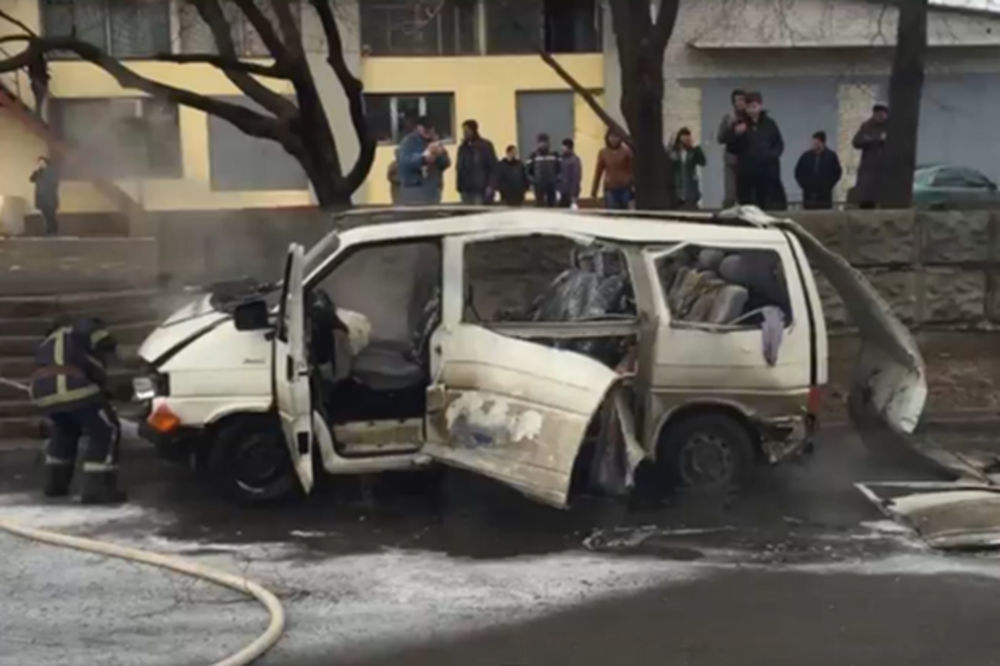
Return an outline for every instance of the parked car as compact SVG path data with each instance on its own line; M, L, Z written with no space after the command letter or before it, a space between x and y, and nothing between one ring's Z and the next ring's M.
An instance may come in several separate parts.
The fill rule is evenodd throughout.
M663 484L718 490L741 483L757 464L778 462L807 450L814 434L820 389L827 382L827 338L823 309L804 244L845 299L863 333L875 325L881 343L899 341L898 322L859 274L792 223L775 220L753 208L711 214L450 209L443 218L439 207L407 222L363 224L327 236L308 252L292 243L280 285L228 284L172 315L144 341L139 353L149 372L135 381L136 396L149 406L141 432L167 457L206 465L220 483L242 500L261 500L313 489L315 468L335 475L416 468L438 462L479 472L553 506L565 506L580 481L618 492L630 487L641 463ZM897 428L912 429L927 394L917 350L911 344L916 364L910 373L877 371L911 352L864 353L866 394ZM883 385L906 375L917 384L914 392Z
M989 207L997 206L1000 202L997 185L977 170L965 167L938 165L917 167L914 175L913 192L914 206L921 209L943 209Z

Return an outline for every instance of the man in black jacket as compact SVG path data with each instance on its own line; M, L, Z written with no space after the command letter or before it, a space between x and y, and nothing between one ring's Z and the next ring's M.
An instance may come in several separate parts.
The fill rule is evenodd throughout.
M795 178L802 191L803 209L831 209L833 205L833 190L843 174L837 153L827 148L825 131L816 131L812 137L812 147L801 155L795 169Z
M462 203L472 205L482 205L493 202L493 185L497 163L497 158L493 144L480 136L477 120L470 119L463 123L463 140L458 149L456 171L457 187Z
M738 188L738 199L741 204L755 205L764 210L784 209L785 205L785 196L780 174L780 160L784 147L783 138L775 121L763 109L760 92L747 93L746 118L732 126L725 138L730 151L736 153L739 159Z

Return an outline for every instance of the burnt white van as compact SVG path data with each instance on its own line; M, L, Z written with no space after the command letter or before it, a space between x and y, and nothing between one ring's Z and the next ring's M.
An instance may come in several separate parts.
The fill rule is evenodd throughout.
M821 389L827 380L827 331L810 257L818 257L835 287L875 315L882 342L901 327L864 279L795 225L746 207L718 215L450 208L355 213L307 252L297 244L290 246L281 281L272 285L245 283L217 287L170 317L148 337L139 351L149 370L135 381L136 397L147 402L148 416L141 430L165 456L206 466L221 484L242 500L263 500L312 489L316 470L335 475L417 468L437 463L465 468L505 483L541 502L566 507L572 490L588 485L626 493L643 463L654 483L705 489L729 488L744 480L756 467L799 455L811 446ZM905 392L875 385L866 395L896 428L913 429L927 391L921 376Z

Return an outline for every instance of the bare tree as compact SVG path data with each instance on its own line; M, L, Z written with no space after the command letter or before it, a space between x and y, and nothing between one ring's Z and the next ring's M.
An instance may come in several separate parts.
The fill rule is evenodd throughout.
M17 54L0 60L0 73L21 69L54 51L69 51L109 73L122 87L136 89L154 97L200 110L230 123L249 136L277 142L302 166L322 207L349 206L351 194L360 187L370 171L376 146L365 119L362 83L350 71L344 58L342 41L330 0L309 0L327 41L327 61L347 95L351 122L361 144L357 160L346 173L340 161L335 139L306 58L299 22L288 1L231 0L257 33L273 62L267 65L242 60L233 42L231 28L219 0L185 0L195 8L212 33L217 53L191 54L157 54L151 59L179 63L203 63L219 68L236 87L264 110L258 112L247 107L158 82L137 73L100 48L75 37L40 36L0 9L0 18L16 26L22 32L0 37L0 43L23 43L26 47ZM288 81L295 92L295 102L262 85L258 76Z
M885 150L885 170L882 176L880 203L882 207L907 208L912 204L912 186L916 160L920 107L924 78L927 46L928 0L904 0L898 3L899 11L896 42L890 79L889 98L890 113Z
M592 93L572 77L551 55L539 48L540 56L574 91L584 99L599 118L613 131L618 132L634 152L636 206L645 209L666 209L676 203L671 166L664 143L663 116L664 76L664 53L675 26L681 0L659 0L658 4L649 0L611 0L610 5L620 62L622 89L620 107L628 129L627 133L603 108Z

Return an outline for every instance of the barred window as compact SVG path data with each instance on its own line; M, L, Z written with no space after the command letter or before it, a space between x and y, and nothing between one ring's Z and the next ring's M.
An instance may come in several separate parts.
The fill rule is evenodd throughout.
M221 6L230 28L230 34L238 57L272 57L256 29L232 0L223 0ZM196 7L186 2L178 7L180 50L184 53L217 53L217 46L210 28L202 19ZM281 35L280 25L273 11L273 0L258 0L257 5L277 34ZM301 27L301 3L296 0L285 0L297 24Z
M131 177L162 178L179 177L182 173L178 110L175 104L149 98L113 98L109 99L52 99L50 110L53 125L63 139L72 146L83 162L81 172L69 171L65 174L67 178L101 176L109 178L124 178Z
M170 51L170 21L169 0L42 0L42 17L44 33L48 36L72 36L98 47L117 57L126 58L140 58ZM71 53L56 53L56 57L74 57Z
M478 52L477 5L476 0L371 0L360 4L362 52L366 55L447 55L470 54Z
M398 143L407 134L413 130L412 121L421 116L427 116L431 119L440 138L446 140L454 137L454 96L450 93L441 93L421 94L365 94L366 116L369 127L379 143L388 144Z

